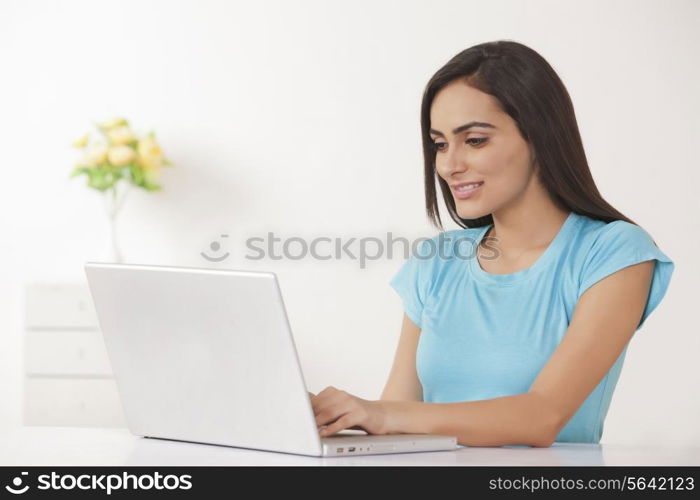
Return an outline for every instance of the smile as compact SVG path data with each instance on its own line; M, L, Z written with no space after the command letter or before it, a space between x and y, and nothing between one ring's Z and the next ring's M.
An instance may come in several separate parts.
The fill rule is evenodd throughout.
M475 193L479 192L482 185L483 185L483 181L478 183L464 184L457 185L451 187L452 192L456 198L461 200L471 198Z

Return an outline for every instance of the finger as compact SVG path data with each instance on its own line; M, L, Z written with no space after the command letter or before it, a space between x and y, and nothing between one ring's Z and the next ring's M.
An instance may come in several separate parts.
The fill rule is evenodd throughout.
M364 431L364 432L368 432L365 428L359 425L354 425L348 428L348 429Z
M352 402L342 401L338 403L325 406L317 411L315 418L316 424L317 426L326 425L337 420L340 417L350 412L352 408Z
M331 391L321 391L314 399L322 406L333 404L337 404L339 402L350 398L349 394L344 391L334 389Z
M317 401L317 396L312 393L308 391L307 391L309 398L310 403L312 408L312 411L315 415L316 411Z
M334 405L340 404L345 401L351 400L347 393L342 391L328 392L324 394L324 390L312 399L312 406L315 416Z
M319 394L319 395L324 394L324 395L330 393L337 391L338 390L334 387L332 386L328 386L322 390Z
M311 402L313 412L317 422L317 426L326 424L335 420L343 414L348 412L353 406L355 399L344 391L340 391L332 387L326 389L313 398Z
M321 436L329 436L341 431L349 427L354 424L353 418L350 414L346 414L334 422L323 429L322 428L319 432Z

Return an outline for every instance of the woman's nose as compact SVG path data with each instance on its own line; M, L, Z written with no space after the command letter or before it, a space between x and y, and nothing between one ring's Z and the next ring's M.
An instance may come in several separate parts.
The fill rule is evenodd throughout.
M467 168L465 160L461 152L457 151L456 148L452 148L452 150L447 152L444 160L446 173L449 176L463 171Z

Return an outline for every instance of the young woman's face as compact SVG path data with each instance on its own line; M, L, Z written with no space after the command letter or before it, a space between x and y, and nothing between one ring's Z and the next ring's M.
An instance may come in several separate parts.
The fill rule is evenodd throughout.
M436 171L450 186L458 215L464 219L473 219L489 215L521 199L530 190L535 189L536 179L530 146L521 135L514 120L500 109L496 98L472 87L461 81L455 81L442 88L435 96L431 109L431 138L434 142ZM482 185L474 190L460 191L457 185L481 181ZM472 123L471 127L453 133L454 130Z

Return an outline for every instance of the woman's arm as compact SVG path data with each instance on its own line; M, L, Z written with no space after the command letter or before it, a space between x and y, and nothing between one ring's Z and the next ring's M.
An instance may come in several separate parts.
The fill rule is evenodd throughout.
M458 436L458 444L470 446L528 445L542 447L550 446L566 424L616 361L636 330L647 302L655 261L646 261L620 270L594 284L580 298L565 336L537 377L527 393L479 401L450 403L427 403L407 401L377 401L385 417L386 433L426 433Z
M421 329L404 314L400 336L392 368L380 400L407 401L423 401L421 384L417 375L416 364L416 353Z
M386 434L402 433L437 434L457 437L458 444L466 446L484 446L523 445L542 447L550 446L556 436L554 432L557 422L545 400L534 393L525 393L516 395L476 401L451 403L433 403L380 401L386 416Z

